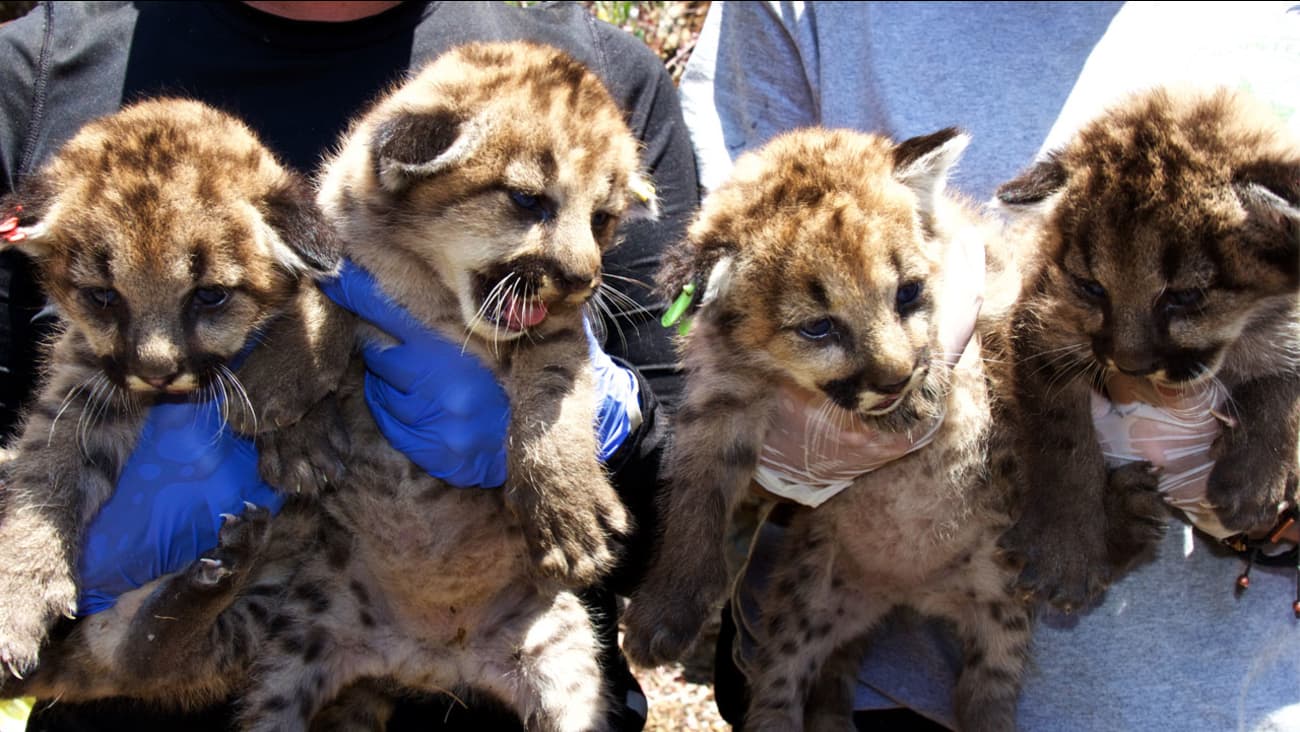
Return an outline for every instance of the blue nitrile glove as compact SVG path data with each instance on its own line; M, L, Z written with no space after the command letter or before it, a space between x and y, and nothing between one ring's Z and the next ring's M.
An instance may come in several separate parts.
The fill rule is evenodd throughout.
M367 369L364 394L375 422L390 444L430 474L459 487L500 487L506 478L505 443L509 412L508 398L490 370L475 357L422 326L408 312L385 295L370 274L346 259L338 278L321 283L321 289L336 302L401 342L391 347L368 343L362 349Z
M602 462L608 460L619 448L630 433L640 424L642 417L639 404L639 386L637 377L632 371L615 363L596 340L590 322L584 317L583 324L588 343L589 353L594 369L597 393L600 397L597 416L598 455Z
M433 475L460 487L499 487L506 477L505 442L510 409L507 398L491 371L470 354L419 324L411 315L385 295L370 274L346 260L337 279L321 283L322 290L335 301L400 341L400 345L389 347L367 344L362 351L367 367L365 395L373 417L390 444ZM614 363L600 348L588 326L587 333L602 399L598 429L602 460L613 454L640 418L636 376Z
M83 616L111 608L119 595L166 574L183 569L208 550L217 546L222 513L241 515L247 502L278 512L284 500L259 478L257 449L250 440L237 436L221 421L219 404L168 403L151 407L135 449L120 476L115 491L88 528L78 569L81 582L78 614Z

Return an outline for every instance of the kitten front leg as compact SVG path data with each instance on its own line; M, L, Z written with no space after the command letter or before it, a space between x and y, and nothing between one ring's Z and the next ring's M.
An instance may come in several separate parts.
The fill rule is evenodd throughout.
M248 355L237 376L247 400L236 400L228 405L227 418L234 430L258 441L260 475L267 484L288 495L316 495L331 483L342 481L349 449L348 433L336 405L335 393L349 362L355 335L356 320L351 314L334 306L309 282L289 313L276 320L262 336L261 344Z
M101 505L110 496L129 447L141 429L142 417L129 415L99 401L89 405L80 386L90 383L97 371L89 368L69 367L56 374L29 415L10 466L4 488L5 504L0 526L0 661L13 674L20 677L35 667L49 628L60 615L72 617L76 614L78 589L76 571L84 530ZM91 389L91 394L102 400L113 398ZM70 361L56 351L53 362ZM64 394L74 394L65 405Z
M759 378L747 378L738 371L719 377L702 371L690 377L683 406L675 417L674 438L665 461L666 493L662 494L664 531L645 579L633 596L625 618L626 633L624 648L630 659L646 667L681 658L725 591L728 580L723 545L726 529L736 503L754 474L767 424L771 390Z
M1024 563L1019 582L1030 593L1066 610L1086 605L1100 595L1110 579L1104 496L1108 476L1091 421L1089 384L1084 380L1059 381L1067 377L1031 358L1020 357L1015 365L1017 414L1016 443L1025 483L1020 493L1018 518L999 541L1005 549ZM1042 352L1032 347L1029 352Z
M311 282L300 285L306 289L297 296L289 310L272 321L258 337L258 345L249 352L235 375L245 399L232 398L227 406L227 419L233 429L243 435L252 437L293 425L314 405L338 388L353 352L356 326L355 316L333 305Z
M1224 426L1222 434L1212 450L1215 463L1208 480L1207 497L1225 527L1236 532L1269 527L1276 521L1278 502L1294 496L1297 468L1297 446L1300 442L1300 379L1292 374L1255 379L1231 389L1229 400L1237 422L1235 426Z
M596 389L594 375L581 330L531 344L514 352L504 386L512 408L508 433L506 498L520 520L537 570L574 588L592 585L611 569L616 559L608 539L623 537L631 530L631 519L599 461L595 434L596 416Z
M259 470L262 480L286 495L317 496L331 484L341 483L346 471L346 460L350 450L350 442L335 394L329 394L310 409L296 423L258 436Z

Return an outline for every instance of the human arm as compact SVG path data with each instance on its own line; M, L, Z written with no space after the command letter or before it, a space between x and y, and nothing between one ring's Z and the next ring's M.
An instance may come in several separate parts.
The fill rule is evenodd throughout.
M816 84L805 71L812 60L805 57L813 43L805 9L796 9L789 3L761 2L721 2L712 4L680 85L683 113L695 149L701 185L706 191L717 187L730 172L732 161L742 152L756 147L783 131L817 124L821 121Z

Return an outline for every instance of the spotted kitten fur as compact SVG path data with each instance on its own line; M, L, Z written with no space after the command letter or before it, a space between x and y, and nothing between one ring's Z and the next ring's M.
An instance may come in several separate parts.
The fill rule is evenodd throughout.
M358 363L340 393L353 444L348 485L323 499L345 550L313 560L295 580L285 613L274 621L274 638L256 668L257 684L244 701L243 724L248 730L303 730L338 690L362 677L380 678L419 690L486 693L510 705L531 730L601 729L606 708L592 624L572 588L596 580L614 559L609 543L627 530L629 520L596 457L594 390L581 318L583 305L601 280L601 253L614 244L618 220L653 213L632 191L641 189L636 142L600 81L580 64L554 49L525 43L467 45L449 52L374 106L348 132L339 153L325 165L319 201L340 231L348 256L375 275L387 293L423 323L453 339L493 368L511 400L507 483L503 490L464 490L430 476L391 448L373 423L362 396L363 372Z
M213 622L242 588L270 536L267 511L255 508L220 531L221 545L191 568L122 596L115 607L75 623L70 635L46 644L47 633L57 617L76 613L78 557L86 526L112 492L152 405L193 399L211 402L238 432L256 439L263 457L262 474L272 484L310 491L336 470L346 440L319 405L336 384L347 361L349 341L329 336L327 302L311 280L336 268L341 253L304 180L282 166L242 122L197 102L166 98L140 103L88 124L3 206L17 214L4 240L37 260L43 285L61 315L61 330L45 356L43 389L25 418L22 434L6 453L0 536L0 659L22 683L8 679L3 692L75 699L119 694L197 704L223 695L239 677L230 670L246 662L253 630ZM286 576L279 566L261 577L272 586ZM288 518L278 533L295 537L297 522Z
M953 623L964 654L955 700L958 722L964 730L1011 729L1021 676L1029 651L1031 612L1012 595L1013 572L1000 558L996 539L1007 523L1008 484L1014 477L1014 460L989 461L998 439L988 373L975 338L956 369L946 361L938 334L939 313L945 308L944 252L960 237L986 237L993 266L985 319L1005 311L1018 285L988 226L943 192L944 178L969 139L951 129L896 144L884 138L852 132L810 129L789 133L738 160L731 179L707 199L684 244L672 253L662 277L666 292L706 278L717 293L701 306L682 345L687 387L668 464L670 486L665 533L656 563L628 609L626 650L635 661L655 664L681 655L724 589L723 529L732 505L750 483L774 406L774 383L784 382L828 397L837 408L887 433L907 431L938 414L945 415L932 443L859 478L816 510L790 503L776 506L765 528L780 527L779 538L756 547L732 597L753 649L745 664L752 693L745 730L851 729L853 680L868 635L886 613L901 605Z

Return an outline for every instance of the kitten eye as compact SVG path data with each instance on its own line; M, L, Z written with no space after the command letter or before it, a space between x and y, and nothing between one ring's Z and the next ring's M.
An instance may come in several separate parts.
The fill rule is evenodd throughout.
M896 293L896 309L901 314L908 312L917 304L923 289L922 283L918 281L914 281L903 284L899 287Z
M1096 300L1104 300L1107 296L1107 291L1101 284L1094 280L1074 276L1074 280L1075 284L1079 291L1089 298Z
M507 191L511 200L518 208L529 213L544 222L554 217L554 207L550 205L544 196L532 194L517 190Z
M591 226L593 230L601 230L608 224L612 217L608 213L602 212L597 212L593 214L591 221Z
M833 334L835 330L834 322L829 318L824 317L819 319L809 321L799 326L798 331L801 336L809 340L818 341L823 339Z
M193 294L193 301L198 305L204 308L216 308L226 303L229 297L229 292L226 288L220 287L200 287L195 290Z
M1199 289L1187 289L1166 291L1161 297L1161 302L1166 311L1179 312L1193 309L1201 305L1204 300L1204 291Z
M111 288L104 288L92 287L82 289L82 295L93 305L100 308L108 308L113 306L120 302L120 294L115 290Z

